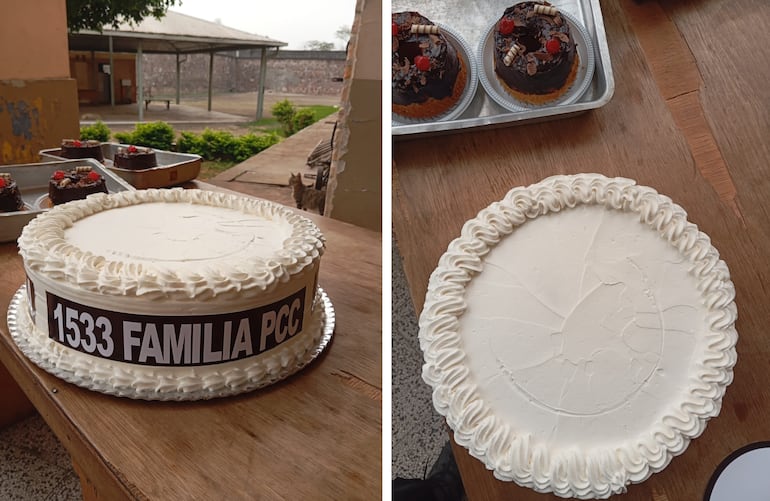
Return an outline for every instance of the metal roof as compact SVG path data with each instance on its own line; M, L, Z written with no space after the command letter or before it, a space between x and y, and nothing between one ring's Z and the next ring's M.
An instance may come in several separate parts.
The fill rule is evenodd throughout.
M109 51L109 39L112 38L114 52L136 53L140 44L143 53L195 53L216 52L243 49L281 47L288 43L267 37L246 32L208 21L169 10L163 18L157 19L150 16L137 25L121 24L116 30L111 26L105 26L102 33L86 30L69 34L69 50L80 51Z

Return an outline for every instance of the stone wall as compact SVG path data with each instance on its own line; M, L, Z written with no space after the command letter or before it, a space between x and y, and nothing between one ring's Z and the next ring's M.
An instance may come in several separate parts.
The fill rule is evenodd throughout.
M291 51L287 50L268 53L265 89L272 92L311 95L339 95L342 90L342 78L345 65L345 51ZM213 93L256 91L258 87L260 64L259 51L243 51L236 53L214 54ZM151 92L152 96L174 97L176 90L176 55L143 54L145 92ZM206 95L208 87L209 54L190 54L180 56L181 91L183 96Z

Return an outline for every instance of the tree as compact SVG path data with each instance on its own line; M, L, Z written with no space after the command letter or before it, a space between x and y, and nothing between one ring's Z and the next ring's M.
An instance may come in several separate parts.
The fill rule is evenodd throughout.
M333 42L323 42L316 40L312 40L305 43L305 48L308 50L332 50L336 47Z
M70 31L74 33L83 30L93 30L101 32L104 25L110 25L114 28L125 22L132 24L138 23L148 16L152 16L158 19L162 17L170 7L182 1L174 0L66 0L68 27Z
M343 25L339 27L335 33L335 37L339 39L343 42L343 46L347 44L351 36L351 27Z

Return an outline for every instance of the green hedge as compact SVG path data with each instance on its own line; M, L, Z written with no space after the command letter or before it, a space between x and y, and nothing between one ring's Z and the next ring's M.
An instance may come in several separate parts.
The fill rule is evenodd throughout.
M199 134L188 132L182 132L176 147L180 152L197 154L207 160L216 160L241 162L280 141L280 137L273 133L258 135L252 133L240 136L235 136L227 131L217 131L206 129L203 133Z
M142 123L136 124L134 131L121 133L115 133L115 138L121 143L149 147L161 150L172 150L174 144L175 134L173 127L165 122L160 121L158 122Z
M206 160L232 161L240 162L281 141L281 137L274 132L259 135L251 133L236 137L230 132L207 129L200 134L183 131L174 145L175 135L173 127L166 122L138 123L132 132L118 132L113 135L119 143L150 147L154 149L198 154ZM80 138L84 140L91 139L108 142L113 134L103 122L99 121L92 125L81 127ZM311 111L309 118L305 112L311 110L302 110L295 112L291 106L291 119L297 122L297 127L302 128L315 122Z
M88 126L84 126L80 128L80 140L96 140L102 142L109 142L112 134L110 129L102 121L98 121L93 124Z

